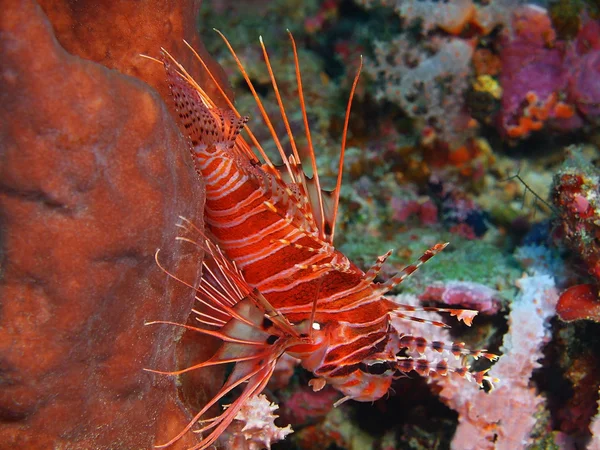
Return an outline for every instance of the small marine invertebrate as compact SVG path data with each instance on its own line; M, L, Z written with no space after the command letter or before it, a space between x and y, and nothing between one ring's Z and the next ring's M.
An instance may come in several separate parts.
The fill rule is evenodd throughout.
M201 327L164 321L151 323L175 325L222 340L221 348L207 361L174 372L150 371L175 375L214 365L233 364L233 370L216 396L202 408L184 429L160 447L166 447L176 442L196 425L201 427L194 432L208 433L194 449L205 449L215 442L249 400L262 392L273 373L277 362L284 353L299 358L303 367L316 375L308 384L317 392L327 384L344 394L335 406L349 400L372 401L386 394L397 372L415 371L424 376L454 374L481 384L485 378L485 372L470 373L466 360L450 366L442 359L431 363L425 358L407 357L400 354L404 348L431 348L440 354L495 359L486 350L470 350L458 345L404 334L390 326L391 317L422 323L426 321L412 315L416 311L444 311L470 324L476 311L450 308L415 307L392 302L384 296L431 258L445 248L446 244L435 244L411 264L385 282L373 282L391 252L381 256L366 274L333 246L351 101L359 79L355 77L346 111L336 186L332 193L322 191L303 98L302 84L295 42L290 33L302 114L309 148L308 160L313 169L313 178L307 177L302 170L301 159L278 88L266 48L261 38L261 48L289 142L291 152L287 153L243 65L226 38L222 36L254 97L283 163L278 169L249 128L249 143L241 133L247 122L230 101L227 108L218 108L207 94L167 52L161 62L165 67L182 126L191 141L191 151L196 169L206 181L206 225L211 239L189 221L183 219L182 227L187 233L180 238L204 249L207 253L202 281L196 289L202 308L196 314ZM204 417L210 408L239 387L241 392L224 412L208 420ZM443 327L442 322L430 322L434 326Z

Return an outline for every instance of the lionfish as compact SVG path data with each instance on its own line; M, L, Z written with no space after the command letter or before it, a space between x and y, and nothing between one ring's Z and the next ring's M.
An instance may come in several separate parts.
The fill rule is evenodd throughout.
M191 430L205 434L203 440L191 449L204 449L215 443L248 399L260 393L266 386L280 357L285 353L299 359L303 367L316 376L309 383L316 392L328 383L344 395L334 406L350 399L365 402L377 400L386 394L397 374L414 371L423 376L456 374L480 384L486 379L485 371L472 373L466 362L466 356L494 359L495 355L483 350L469 350L461 343L445 343L403 333L390 325L392 316L442 327L448 325L412 316L414 311L433 311L450 313L470 325L476 311L403 305L384 296L448 244L439 243L427 250L418 260L384 282L374 281L391 252L379 257L370 269L364 272L333 246L342 177L344 156L352 101L359 78L362 61L353 82L345 114L336 186L331 192L321 189L304 97L297 48L292 34L288 31L293 52L298 94L313 177L306 175L263 40L259 39L266 65L292 152L286 152L248 74L226 37L215 29L227 46L250 90L284 164L276 167L247 125L248 118L240 114L202 58L188 45L228 103L228 108L219 108L206 92L164 48L159 61L164 66L183 132L190 138L193 161L206 186L205 233L184 218L181 226L196 237L179 237L204 249L203 276L195 291L203 311L195 311L199 327L158 320L153 323L177 325L222 340L220 347L210 359L179 371L167 372L149 370L160 374L176 375L214 365L227 364L234 366L221 388L180 433L158 448L170 446ZM208 419L204 417L210 408L237 389L242 391L221 414ZM423 354L427 348L439 353L439 360L429 362ZM245 128L249 141L240 133Z

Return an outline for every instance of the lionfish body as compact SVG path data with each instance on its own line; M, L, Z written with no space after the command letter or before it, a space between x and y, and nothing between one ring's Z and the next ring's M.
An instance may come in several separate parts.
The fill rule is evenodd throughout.
M328 383L344 394L343 400L374 401L387 393L396 373L414 370L423 375L455 373L470 378L466 363L454 368L443 358L436 362L396 355L403 349L423 351L430 347L444 355L494 357L489 354L465 349L461 344L450 345L401 334L391 326L391 316L396 315L410 320L425 321L403 314L417 309L387 300L384 295L445 246L439 244L428 250L419 260L385 283L375 283L375 278L389 253L380 258L366 274L332 246L341 176L333 193L321 191L303 102L301 81L295 44L292 37L299 92L314 176L310 178L304 175L265 47L261 44L285 125L292 144L292 153L284 151L250 81L237 57L225 39L258 103L284 163L283 167L274 167L251 132L247 130L254 147L264 159L262 163L240 133L247 123L230 102L227 109L218 108L206 93L167 52L163 61L183 129L190 138L194 162L206 185L205 225L211 236L210 240L188 222L187 231L195 230L201 238L191 241L204 247L208 254L197 298L205 307L197 318L206 328L185 327L223 339L223 345L210 360L172 374L217 364L234 363L234 369L215 398L201 410L185 429L164 446L172 444L197 423L203 425L195 432L210 432L194 449L202 449L212 445L233 419L246 400L264 389L280 356L287 353L300 359L303 367L316 375L311 384L316 391ZM209 420L202 418L208 409L238 386L243 392L221 415ZM450 312L469 323L472 318L472 311L420 308ZM346 134L350 105L349 101L343 140ZM474 377L480 383L484 375L480 373ZM343 162L343 142L340 170Z

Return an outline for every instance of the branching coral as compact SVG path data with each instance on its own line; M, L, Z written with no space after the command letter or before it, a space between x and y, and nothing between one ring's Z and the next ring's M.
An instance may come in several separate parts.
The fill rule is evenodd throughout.
M503 354L489 372L489 376L495 379L495 389L486 394L473 384L466 384L456 377L450 376L437 378L435 382L441 389L439 396L446 404L459 413L459 424L452 442L452 449L484 449L511 450L525 447L536 422L535 416L545 399L537 393L530 381L533 370L539 367L543 347L550 338L549 322L555 313L555 307L558 297L553 278L547 274L534 273L519 279L518 284L520 293L511 305L511 311L508 318L509 332L505 335L501 349ZM449 335L445 329L435 329L430 339L449 340ZM416 298L406 295L400 297L403 303L416 303ZM439 320L438 314L433 314L427 318Z
M593 418L593 419L590 425L590 430L592 434L592 439L588 446L588 450L600 450L600 412ZM600 400L598 404L600 410ZM599 394L600 397L600 391Z
M277 427L273 422L278 416L272 413L279 408L276 404L270 402L265 395L261 394L250 398L236 415L234 420L227 430L222 439L229 448L237 450L260 450L265 448L270 449L272 443L282 440L293 431L290 425L283 428Z
M536 422L536 414L544 402L544 398L536 392L536 388L529 384L533 370L541 366L539 362L543 355L542 348L550 339L549 323L555 312L555 308L558 297L553 278L545 274L534 273L519 280L518 285L520 293L512 303L508 321L510 331L505 335L501 349L503 354L490 371L489 376L499 379L494 390L486 395L471 386L465 386L458 383L453 378L440 379L439 383L442 387L441 398L453 409L459 412L459 424L452 443L453 449L485 449L510 450L524 447L528 443L530 435Z

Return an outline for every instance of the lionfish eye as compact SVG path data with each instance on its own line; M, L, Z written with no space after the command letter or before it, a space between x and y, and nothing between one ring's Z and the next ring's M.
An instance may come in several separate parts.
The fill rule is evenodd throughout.
M372 364L368 364L362 363L359 364L359 369L364 372L375 375L382 375L387 371L392 369L392 368L388 361L382 361L380 362L376 362Z

